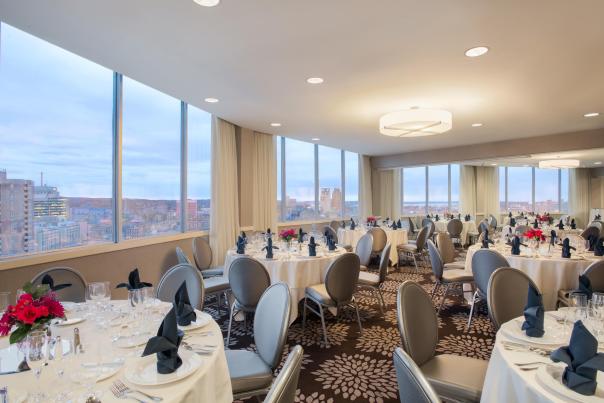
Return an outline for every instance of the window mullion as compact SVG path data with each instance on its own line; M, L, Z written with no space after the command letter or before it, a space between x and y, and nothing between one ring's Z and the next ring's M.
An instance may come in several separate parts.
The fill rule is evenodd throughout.
M429 170L427 165L425 168L425 209L424 214L428 214L429 212Z
M180 222L181 232L186 232L187 228L188 213L187 202L188 194L187 196L188 186L187 172L188 160L188 104L182 101L181 100L180 123L180 158L181 162L180 167L180 190L181 212Z
M534 213L535 209L535 167L532 167L532 194L531 198L532 198L531 203L532 209L531 209Z
M345 211L346 195L346 186L345 155L345 151L341 149L341 201L340 212L339 216L343 219Z
M123 217L122 210L122 153L123 101L123 76L119 73L113 72L113 96L112 119L112 186L113 227L113 239L115 243L120 243L123 237L122 228Z
M318 144L314 144L314 175L315 173L314 180L315 195L314 206L314 215L315 219L319 219L319 163L318 159L319 153L318 148Z
M279 147L281 147L281 162L280 160L281 168L281 204L280 208L281 220L285 222L286 202L286 156L285 137L281 137Z

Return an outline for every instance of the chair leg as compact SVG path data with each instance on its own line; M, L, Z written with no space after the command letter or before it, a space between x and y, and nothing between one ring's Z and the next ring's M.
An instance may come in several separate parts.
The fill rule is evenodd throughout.
M445 291L443 297L442 297L440 305L439 306L438 313L439 315L441 311L444 304L446 298L448 294L450 284L446 284L445 289Z
M475 291L474 296L473 294L471 308L470 312L467 326L466 331L469 331L471 324L472 319L476 301L478 291Z
M305 330L306 318L307 305L307 301L306 297L304 298L303 309L302 327L303 332Z
M377 288L373 288L373 293L376 300L377 300L380 307L380 311L382 315L384 314L383 299L382 301L380 290L379 292L379 288L375 287Z
M226 344L226 347L229 348L230 338L232 323L233 318L234 314L234 302L230 310L230 314L228 328Z
M359 333L362 334L362 326L360 318L360 316L356 299L355 300L353 296L354 309L355 308L357 319L358 324L359 328Z
M435 284L432 291L431 295L431 299L433 299L437 292L439 287L440 287L440 283L439 282L435 282Z
M415 254L410 255L412 256L414 264L416 271L420 271L419 270L417 262L415 255Z
M385 307L386 309L386 305L383 296L383 294L380 288L378 286L377 291L378 293L381 301L381 305L384 309L382 309L382 315L384 312Z
M325 322L324 313L322 305L319 303L318 305L322 324L322 328L324 337L324 341L326 346L326 348L329 344L327 336L327 332Z

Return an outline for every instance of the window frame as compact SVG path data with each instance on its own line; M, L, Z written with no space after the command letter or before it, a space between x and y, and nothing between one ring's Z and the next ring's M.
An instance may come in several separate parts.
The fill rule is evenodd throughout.
M419 168L423 167L425 170L425 201L424 205L423 214L428 214L429 210L430 202L430 196L429 187L430 183L429 174L429 168L432 166L447 166L447 190L448 198L447 209L451 214L452 208L452 166L459 164L451 163L447 164L438 164L421 166L411 166L399 168L400 170L401 184L400 182L401 192L401 215L405 216L404 211L404 168Z
M563 205L562 201L564 200L562 193L562 169L558 168L554 170L557 171L557 183L558 211L551 211L550 213L559 213L563 214L568 212L563 209ZM509 205L508 190L509 182L508 178L509 172L509 166L504 166L504 178L499 178L500 183L503 179L505 183L505 195L503 200L502 200L500 195L500 206L502 201L504 202L504 210L499 213L507 213L509 210L508 203ZM531 200L530 202L531 210L535 212L536 200L536 167L531 167ZM568 195L566 195L566 199L568 199Z

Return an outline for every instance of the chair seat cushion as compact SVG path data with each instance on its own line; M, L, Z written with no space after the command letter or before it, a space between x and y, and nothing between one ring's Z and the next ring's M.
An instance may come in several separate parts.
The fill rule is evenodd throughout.
M363 271L359 272L359 281L358 279L359 284L362 284L375 286L379 285L379 275L373 273L365 272L367 271Z
M451 269L443 271L443 280L447 282L469 282L473 281L473 274L463 269Z
M271 368L261 359L259 355L254 352L246 350L225 350L229 374L231 379L232 389L234 394L266 388L268 388L272 382L273 376Z
M452 263L448 263L444 264L444 269L446 270L455 269L464 270L465 268L465 264L460 262L450 262Z
M397 246L397 249L400 251L412 253L416 253L418 250L416 245L408 243L409 244L404 244Z
M206 294L209 294L217 292L224 291L230 288L228 277L220 276L218 277L213 277L204 279L204 285Z
M305 291L305 295L320 303L324 305L332 306L336 305L327 292L326 287L324 283L306 287Z
M207 278L218 276L222 276L224 275L224 271L223 267L214 267L214 268L203 270L201 272L204 279Z
M479 402L481 397L482 389L487 368L488 361L448 354L445 354L436 356L421 366L421 370L437 393L446 400L466 401Z

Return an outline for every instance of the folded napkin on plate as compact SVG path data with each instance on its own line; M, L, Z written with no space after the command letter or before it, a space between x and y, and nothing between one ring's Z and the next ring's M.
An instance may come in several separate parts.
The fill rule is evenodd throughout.
M538 228L539 228L538 220L536 218L533 224L533 228L537 229Z
M580 275L579 278L579 288L575 292L584 294L586 295L588 300L592 299L593 292L590 280L586 275Z
M529 337L542 337L544 333L544 310L542 300L542 296L536 288L531 284L529 284L527 302L524 311L525 322L523 323L522 328Z
M494 244L494 242L493 241L489 239L489 232L490 231L486 230L483 232L482 247L488 249L489 247L489 242L490 244Z
M41 282L42 285L48 285L49 289L52 291L58 291L72 286L72 284L70 283L59 284L55 285L54 283L54 279L49 274L45 274L42 279Z
M190 301L186 284L186 281L183 282L177 291L175 295L175 302L177 322L179 326L187 326L196 320L196 315L195 310Z
M278 247L274 246L273 245L272 239L270 236L267 240L267 245L261 250L266 250L266 259L273 259L273 249L278 249Z
M572 230L576 229L576 223L574 217L572 220L571 218L571 223L570 225Z
M511 250L511 254L514 255L520 255L520 247L521 243L519 238L518 236L514 236L513 240L511 242L512 249Z
M351 220L350 228L351 230L355 230L356 226L356 225L355 221L351 218L350 222Z
M311 235L308 246L309 250L309 256L313 257L316 256L316 247L319 245L315 243L315 238L312 236Z
M597 256L604 256L604 238L599 238L595 246L594 251L594 255Z
M299 243L303 243L304 241L304 236L307 234L303 231L302 227L300 227L298 233L298 241Z
M598 241L598 237L599 236L591 234L593 235L589 235L587 239L589 247L588 250L590 251L594 251L595 249L595 247Z
M439 221L440 219L439 215L437 213L435 216L435 221Z
M169 374L175 372L182 364L182 360L178 354L178 349L184 335L182 331L178 329L177 324L175 308L173 307L166 316L160 326L156 336L150 338L146 345L142 356L146 356L155 353L157 354L157 371L161 374Z
M568 238L566 238L563 240L562 249L562 255L561 253L562 258L571 258L571 249L574 250L576 250L577 249L571 246L570 247L570 242Z
M236 251L237 254L245 254L245 246L246 242L244 238L242 236L238 236L238 239L236 245L237 248Z
M511 218L512 218L512 214L511 210L508 214L508 217Z
M510 225L511 227L515 227L516 226L516 222L515 218L512 217L510 220Z
M558 228L561 230L565 229L564 228L563 220L562 219L559 221Z
M402 229L402 224L400 219L398 219L397 222L397 227L398 229Z
M597 384L596 379L597 375L597 371L604 371L604 354L598 353L598 341L589 331L579 319L574 325L569 344L568 346L558 348L551 353L550 358L556 362L565 362L567 366L564 371L562 380L565 385L576 392L587 396L595 394Z
M398 227L397 222L393 220L392 224L391 225L391 229L395 230L399 228Z
M136 267L134 270L129 273L128 279L128 283L121 283L116 286L116 288L121 288L125 287L129 290L138 289L146 287L152 287L152 283L142 282L140 280L139 272Z

